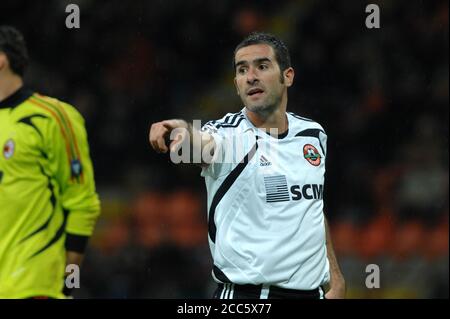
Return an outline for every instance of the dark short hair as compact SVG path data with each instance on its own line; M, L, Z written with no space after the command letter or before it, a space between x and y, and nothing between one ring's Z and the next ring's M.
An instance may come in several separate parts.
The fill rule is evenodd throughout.
M289 52L287 47L284 42L275 36L271 34L262 32L253 32L248 36L240 43L239 43L235 49L233 59L233 68L235 68L235 58L237 51L244 47L257 44L266 44L272 47L274 51L276 60L280 67L281 71L283 71L290 67L291 67L291 62Z
M20 31L13 27L9 26L0 26L0 52L5 53L8 59L11 70L16 74L20 76L24 75L29 59L25 41L23 36Z

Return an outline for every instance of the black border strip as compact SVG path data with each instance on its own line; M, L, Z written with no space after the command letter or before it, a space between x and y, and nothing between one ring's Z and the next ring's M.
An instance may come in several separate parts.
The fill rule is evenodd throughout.
M323 130L319 129L306 129L296 134L295 137L299 137L303 136L308 137L314 137L318 139L319 141L320 146L323 153L326 156L323 146L320 140L319 133L321 132L325 134L325 133Z
M214 220L216 207L227 192L245 168L250 160L252 159L255 154L258 147L257 141L249 152L245 156L243 160L237 165L227 177L221 185L214 196L209 210L208 217L208 230L209 236L213 243L215 243L216 233L216 226Z

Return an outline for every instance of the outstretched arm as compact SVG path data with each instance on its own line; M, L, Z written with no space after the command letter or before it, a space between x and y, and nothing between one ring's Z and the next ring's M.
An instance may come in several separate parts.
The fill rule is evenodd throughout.
M212 153L214 152L215 144L214 138L208 133L197 130L189 123L181 119L172 119L170 120L166 120L152 124L149 133L149 141L152 147L156 152L161 153L173 152L177 151L186 139L189 139L191 154L203 154L205 148ZM175 138L171 141L169 145L166 145L166 138L169 137L174 129L176 134ZM202 155L202 164L208 164L204 162Z
M329 230L327 219L325 218L326 241L327 253L327 257L329 261L330 267L330 273L331 277L329 285L329 289L325 295L325 298L330 299L341 299L345 298L346 288L345 280L341 271L336 257L334 251Z

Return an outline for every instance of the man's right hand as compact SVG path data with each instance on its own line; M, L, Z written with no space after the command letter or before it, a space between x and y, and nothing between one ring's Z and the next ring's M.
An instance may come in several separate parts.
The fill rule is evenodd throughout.
M156 152L161 153L166 153L169 151L169 147L171 151L175 151L179 143L183 142L184 139L189 137L188 124L184 120L176 119L166 120L152 124L150 129L149 136L149 141L152 147ZM168 147L166 144L166 138L170 136L170 134L173 130L178 128L183 129L182 134L177 136L177 138L170 142L170 146Z

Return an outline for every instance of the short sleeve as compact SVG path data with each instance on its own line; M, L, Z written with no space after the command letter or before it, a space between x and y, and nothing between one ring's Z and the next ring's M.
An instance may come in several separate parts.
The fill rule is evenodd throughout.
M208 176L215 178L217 178L227 173L231 170L232 166L232 161L228 160L226 155L229 154L231 146L230 141L231 143L232 139L230 139L229 132L214 121L209 121L202 127L201 131L210 134L213 138L215 143L215 147L214 154L210 160L210 162L204 166L202 168L201 176L205 177Z

